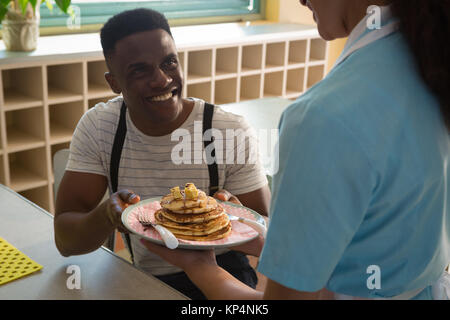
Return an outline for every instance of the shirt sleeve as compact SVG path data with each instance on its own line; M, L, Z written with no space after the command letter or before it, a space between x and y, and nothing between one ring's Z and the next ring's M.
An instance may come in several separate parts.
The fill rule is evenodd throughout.
M279 170L273 181L273 195L268 233L259 264L258 270L272 280L290 288L300 291L315 292L325 287L339 261L363 220L370 201L371 195L376 183L376 175L367 156L355 135L338 119L329 117L324 111L303 111L299 108L289 108L283 116L280 126L280 161Z
M241 119L241 127L234 131L234 142L231 146L227 143L226 155L225 159L226 163L226 176L224 185L224 189L235 195L243 194L257 190L268 184L267 178L261 160L258 144L258 140L255 131L249 126L245 120Z
M102 162L100 146L99 145L99 140L97 136L97 125L95 119L95 111L92 109L83 115L76 127L70 146L70 153L68 162L65 170L80 172L97 174L106 176L106 172Z

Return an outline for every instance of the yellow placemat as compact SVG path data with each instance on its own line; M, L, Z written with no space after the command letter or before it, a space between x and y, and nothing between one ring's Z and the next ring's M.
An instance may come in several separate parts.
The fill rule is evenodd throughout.
M43 267L28 257L16 248L0 237L0 286L6 283L20 278L35 272L41 269Z

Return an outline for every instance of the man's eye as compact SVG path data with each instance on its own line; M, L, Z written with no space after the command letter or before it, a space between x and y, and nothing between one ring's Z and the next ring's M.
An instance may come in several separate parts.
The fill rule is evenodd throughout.
M178 64L178 60L175 58L171 58L169 59L165 62L165 65L168 67L176 67Z
M144 69L142 68L136 68L138 69L134 69L130 72L135 75L138 74L145 72L144 71Z

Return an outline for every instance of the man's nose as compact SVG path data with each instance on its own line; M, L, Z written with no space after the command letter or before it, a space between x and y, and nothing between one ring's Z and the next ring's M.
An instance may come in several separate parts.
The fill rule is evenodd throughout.
M168 85L169 85L173 78L168 75L162 70L158 68L154 73L152 78L150 82L150 86L153 88L164 88Z

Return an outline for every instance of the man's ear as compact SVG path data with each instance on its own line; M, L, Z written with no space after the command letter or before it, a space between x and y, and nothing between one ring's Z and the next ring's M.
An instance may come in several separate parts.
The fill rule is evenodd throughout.
M110 72L105 72L105 78L113 92L117 94L121 94L122 90L121 89L114 77Z

